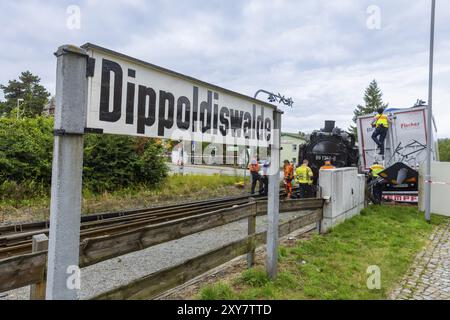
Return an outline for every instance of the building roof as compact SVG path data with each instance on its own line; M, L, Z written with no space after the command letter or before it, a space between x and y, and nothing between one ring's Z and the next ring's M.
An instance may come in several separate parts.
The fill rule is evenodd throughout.
M286 136L294 138L301 140L306 141L306 138L304 136L297 133L293 133L283 132L281 133L281 137Z

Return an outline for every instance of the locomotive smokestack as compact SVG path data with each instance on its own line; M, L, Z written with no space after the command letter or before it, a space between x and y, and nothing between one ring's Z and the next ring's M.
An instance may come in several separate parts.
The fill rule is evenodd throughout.
M325 126L323 131L326 132L331 133L335 127L335 121L331 120L326 120L325 122Z

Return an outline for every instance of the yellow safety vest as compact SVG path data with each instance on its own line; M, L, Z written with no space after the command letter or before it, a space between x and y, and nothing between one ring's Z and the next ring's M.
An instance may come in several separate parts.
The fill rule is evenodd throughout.
M310 184L310 186L313 182L312 177L313 179L313 174L312 169L305 165L302 165L296 169L296 181L301 184Z
M388 118L386 115L382 114L377 114L375 117L376 120L375 125L377 129L380 125L381 125L387 128L389 127Z
M372 172L372 176L374 177L378 177L380 172L381 172L386 169L381 165L377 164L374 165L370 168Z

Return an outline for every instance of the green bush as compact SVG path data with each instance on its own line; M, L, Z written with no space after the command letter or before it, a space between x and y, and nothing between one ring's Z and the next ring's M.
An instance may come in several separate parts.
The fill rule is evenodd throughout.
M0 118L0 184L8 180L22 183L32 181L45 185L50 185L53 141L52 133L53 127L53 119L42 117L37 118L27 118L18 120L13 118Z
M94 192L111 191L137 184L152 186L159 184L166 177L168 169L163 158L163 149L156 139L109 135L89 135L85 135L84 148L83 177L83 189ZM11 118L0 118L0 190L3 199L7 198L41 196L43 192L48 194L51 181L51 177L53 142L53 118L45 117L19 119Z
M445 162L450 162L450 139L440 139L439 141L439 145L440 161Z

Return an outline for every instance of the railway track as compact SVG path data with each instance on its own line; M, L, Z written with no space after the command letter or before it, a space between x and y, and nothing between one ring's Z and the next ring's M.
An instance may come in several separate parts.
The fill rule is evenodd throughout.
M140 227L196 215L247 203L251 200L247 194L246 196L229 197L203 201L195 201L186 203L153 207L144 209L116 212L95 214L82 216L80 230L80 240L93 237L111 235L121 232L132 230ZM23 254L30 253L32 249L32 239L33 235L44 233L48 235L49 229L49 221L34 222L4 226L0 227L0 259ZM254 198L263 199L266 197L256 196Z

